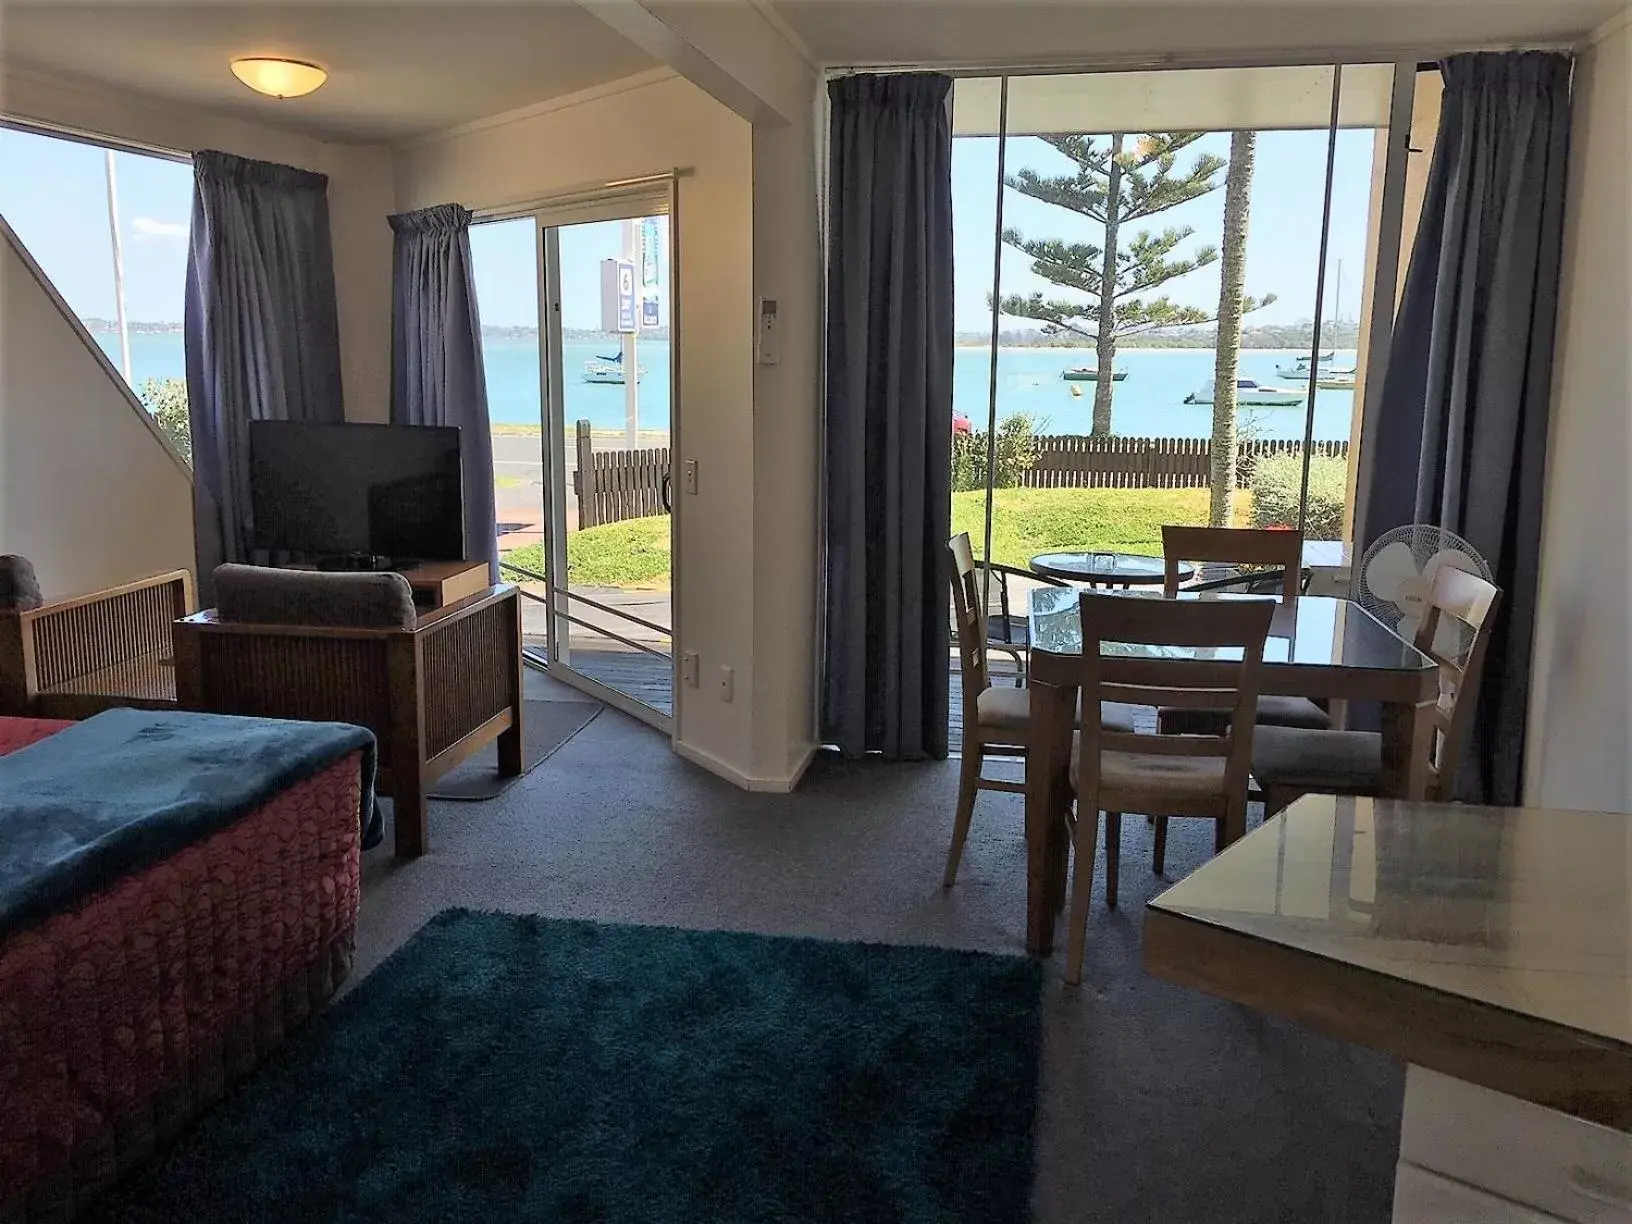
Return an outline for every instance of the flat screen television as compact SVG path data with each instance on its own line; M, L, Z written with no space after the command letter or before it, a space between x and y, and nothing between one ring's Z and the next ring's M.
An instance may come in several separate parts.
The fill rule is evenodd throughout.
M318 559L375 558L382 562L464 560L464 520L459 428L450 427L255 421L249 431L252 538L257 549Z

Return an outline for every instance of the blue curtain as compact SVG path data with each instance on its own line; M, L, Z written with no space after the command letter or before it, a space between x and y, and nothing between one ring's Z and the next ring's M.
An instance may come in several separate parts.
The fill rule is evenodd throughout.
M946 563L949 522L953 341L950 78L937 74L859 75L831 82L830 210L827 325L825 641L822 689L823 737L850 756L876 751L891 759L943 758L948 754L949 590Z
M1520 801L1538 574L1554 335L1558 305L1573 60L1560 53L1459 54L1442 63L1445 86L1441 120L1420 223L1394 330L1379 421L1364 444L1373 451L1360 544L1368 544L1393 527L1415 522L1441 526L1464 537L1488 560L1505 597L1490 643L1476 717L1459 783L1463 799L1509 805Z
M247 434L250 420L340 421L344 419L336 301L325 175L205 150L194 155L195 186L186 289L184 330L194 475L195 546L199 587L205 603L211 602L213 572L220 563L248 561L251 535Z
M391 216L395 239L394 260L391 418L396 424L454 426L461 430L466 560L489 562L491 582L498 582L492 448L479 318L469 243L470 211L454 203Z

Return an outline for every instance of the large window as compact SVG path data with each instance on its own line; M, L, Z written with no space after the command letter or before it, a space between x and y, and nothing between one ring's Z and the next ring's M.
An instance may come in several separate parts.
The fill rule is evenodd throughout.
M190 454L186 433L185 359L182 330L186 264L193 178L190 162L111 148L19 128L0 126L0 213L98 345L185 455Z
M1175 522L1301 527L1309 540L1340 542L1350 535L1349 462L1357 450L1394 65L1163 71L959 80L954 98L954 189L956 313L954 527L969 529L981 553L989 531L992 560L1023 567L1038 552L1062 549L1160 554L1160 525Z

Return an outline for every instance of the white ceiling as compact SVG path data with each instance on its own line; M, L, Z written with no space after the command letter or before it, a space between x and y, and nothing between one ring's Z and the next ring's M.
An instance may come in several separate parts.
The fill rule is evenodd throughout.
M72 78L305 131L324 138L358 141L398 141L548 100L653 68L657 62L570 0L534 0L530 4L436 3L263 4L222 2L161 5L120 3L98 5L0 0L0 64ZM248 54L272 54L315 62L331 72L328 83L306 98L279 101L255 95L230 75L229 60Z
M1160 62L1163 56L1241 58L1271 57L1275 51L1402 49L1436 51L1492 45L1531 44L1578 37L1623 10L1628 0L771 0L776 11L824 64L829 66L1091 64L1130 60Z

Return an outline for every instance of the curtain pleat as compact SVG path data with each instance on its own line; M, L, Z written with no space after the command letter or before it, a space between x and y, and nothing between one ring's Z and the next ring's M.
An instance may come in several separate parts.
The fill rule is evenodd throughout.
M195 185L187 276L184 329L194 477L195 545L199 589L206 604L213 596L213 572L218 564L248 560L252 533L247 425L254 420L337 422L344 419L337 312L325 175L209 150L194 155Z
M1494 630L1460 787L1463 799L1509 805L1520 801L1537 589L1553 350L1559 292L1573 59L1562 53L1459 54L1442 63L1445 87L1438 138L1385 376L1382 414L1366 444L1376 455L1360 540L1363 547L1393 527L1415 522L1441 526L1466 538L1489 562L1505 600Z
M482 353L481 331L469 243L470 212L457 204L445 204L390 217L394 238L392 374L392 419L396 424L452 426L460 428L467 561L488 561L492 583L498 580L492 446Z
M822 699L823 736L850 757L876 751L893 760L944 758L948 752L949 590L944 560L949 532L953 339L950 78L938 74L856 75L830 83L831 125L829 284L827 329L825 630Z

